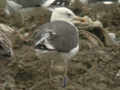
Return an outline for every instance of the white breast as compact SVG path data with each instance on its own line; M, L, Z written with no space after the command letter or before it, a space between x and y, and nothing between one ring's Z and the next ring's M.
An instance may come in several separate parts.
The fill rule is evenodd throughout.
M69 60L76 55L79 50L79 45L76 46L76 47L72 49L69 53L61 53L62 56L64 60Z

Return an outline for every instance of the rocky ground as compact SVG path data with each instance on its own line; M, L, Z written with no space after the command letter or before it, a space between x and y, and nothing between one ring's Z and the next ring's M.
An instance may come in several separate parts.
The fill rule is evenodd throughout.
M11 38L13 42L13 47L15 56L9 61L5 62L1 61L0 76L0 90L120 90L120 50L120 46L118 45L114 45L96 48L89 48L85 46L81 48L80 49L78 54L73 58L69 64L68 76L69 78L66 88L63 88L63 84L62 79L63 72L61 69L53 70L52 74L53 74L52 78L50 80L49 75L50 70L49 68L49 64L52 56L47 56L39 58L37 57L36 56L29 41L25 41L29 39L30 41L30 36L25 38L26 40L23 40L19 37L18 38L18 34L14 34ZM116 4L114 5L110 5L106 6L102 5L92 5L87 9L82 8L82 10L79 6L78 8L73 10L79 15L83 15L82 16L86 15L90 16L93 20L97 19L101 21L106 29L117 34L118 39L120 35L120 5ZM0 22L8 24L16 30L20 30L23 35L27 33L28 32L33 32L34 29L36 25L39 25L45 22L47 22L47 20L42 20L44 15L40 15L42 16L37 18L32 17L32 16L27 19L24 25L20 26L12 22L14 21L10 18L3 16L0 17ZM57 58L55 64L57 65L60 63L58 57ZM81 43L85 43L84 41Z

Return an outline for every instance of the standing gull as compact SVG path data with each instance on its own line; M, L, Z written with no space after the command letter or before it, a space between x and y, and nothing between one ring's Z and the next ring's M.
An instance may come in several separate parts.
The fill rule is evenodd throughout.
M41 54L39 53L45 53L43 54L54 52L54 51L61 55L61 56L64 60L65 67L64 80L64 87L66 86L67 70L68 62L72 57L76 55L79 50L79 33L77 29L74 24L75 23L79 23L82 19L74 14L72 11L64 7L58 7L60 8L55 8L53 11L52 15L51 16L51 22L44 24L38 27L35 31L36 31L33 36L34 36L34 48L38 56L39 55Z

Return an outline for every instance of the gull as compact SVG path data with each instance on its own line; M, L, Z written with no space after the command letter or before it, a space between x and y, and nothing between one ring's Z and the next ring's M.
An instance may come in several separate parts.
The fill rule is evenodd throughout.
M67 78L68 67L68 63L72 57L73 57L78 53L79 49L79 34L78 30L74 24L79 23L83 21L81 17L77 16L69 9L65 7L58 7L53 10L50 20L51 21L47 23L39 26L36 29L33 35L34 36L33 40L34 44L34 49L36 52L36 53L38 56L42 54L41 53L45 55L46 53L57 52L64 60L65 67L64 78L64 87L66 86L67 82L66 78Z

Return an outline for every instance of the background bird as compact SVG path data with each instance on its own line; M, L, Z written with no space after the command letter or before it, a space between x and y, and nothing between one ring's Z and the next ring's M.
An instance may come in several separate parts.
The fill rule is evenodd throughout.
M68 6L70 2L70 0L46 0L46 2L44 2L42 6L45 7L53 7L64 6Z
M58 7L60 8L55 8L55 10L53 10L53 14L52 12L50 23L47 23L38 27L37 28L35 31L34 35L33 33L34 39L33 38L34 44L34 48L36 52L36 53L38 56L42 54L46 55L45 54L47 53L56 52L64 59L65 68L64 79L64 86L66 86L67 70L68 62L72 57L76 55L79 50L79 33L77 29L74 24L75 23L79 23L80 21L80 24L82 20L83 19L77 16L70 10L64 7Z
M42 6L46 7L55 6L63 6L68 5L70 0L12 0L19 4L23 6L24 8L33 7L38 7Z
M7 36L4 32L0 31L0 60L8 59L12 57L13 55L12 44L10 40L9 40Z

